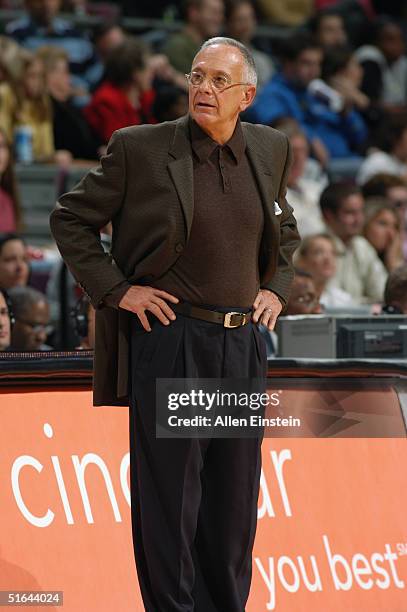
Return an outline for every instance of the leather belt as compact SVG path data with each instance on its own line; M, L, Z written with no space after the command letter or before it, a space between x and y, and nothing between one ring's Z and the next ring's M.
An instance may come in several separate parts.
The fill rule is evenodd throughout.
M225 312L215 311L185 303L180 303L178 304L170 304L170 307L176 312L191 317L214 323L220 324L227 328L234 328L242 326L248 323L251 319L252 310L246 313L233 311L224 313Z

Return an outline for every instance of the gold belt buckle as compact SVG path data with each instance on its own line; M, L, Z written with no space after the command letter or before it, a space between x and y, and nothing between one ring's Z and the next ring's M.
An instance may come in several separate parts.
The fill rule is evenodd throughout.
M227 312L229 313L225 313L224 322L224 327L229 328L235 328L240 326L244 324L245 320L246 313L238 312ZM232 324L231 321L231 317L234 315L239 315L243 318L242 321L236 324Z

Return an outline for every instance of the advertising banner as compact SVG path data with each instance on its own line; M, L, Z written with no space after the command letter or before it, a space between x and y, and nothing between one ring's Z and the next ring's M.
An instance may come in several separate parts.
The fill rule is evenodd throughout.
M253 579L247 612L279 611L288 612L344 612L407 612L407 452L405 431L397 394L387 388L361 390L356 402L350 391L325 390L325 395L305 386L284 391L286 405L309 407L306 412L296 411L303 420L302 434L283 437L265 436L262 448L263 465L258 510L258 523L253 559ZM67 612L135 612L144 610L139 592L131 538L128 436L128 407L92 407L91 391L24 389L5 389L0 393L1 443L0 499L1 517L0 563L0 608L11 593L8 605L21 607L23 593L42 591L43 599L24 599L31 609L63 609ZM362 437L361 421L368 423L373 437ZM380 438L380 420L384 435Z

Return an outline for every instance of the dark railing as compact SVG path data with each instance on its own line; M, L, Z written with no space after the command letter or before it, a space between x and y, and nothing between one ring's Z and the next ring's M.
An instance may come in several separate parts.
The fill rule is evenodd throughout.
M83 350L79 351L10 352L0 352L0 386L21 385L69 385L92 386L93 351ZM333 378L347 379L361 378L373 380L378 379L399 379L407 384L407 360L397 361L386 360L344 359L277 359L269 360L268 378L308 379Z

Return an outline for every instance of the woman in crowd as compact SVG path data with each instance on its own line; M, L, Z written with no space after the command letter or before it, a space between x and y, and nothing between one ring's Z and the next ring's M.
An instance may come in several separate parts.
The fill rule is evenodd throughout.
M21 51L21 74L17 81L0 83L0 124L5 131L9 141L13 142L16 129L22 126L26 126L30 128L32 135L32 152L34 161L41 162L55 162L62 165L68 164L71 160L71 155L65 150L55 152L52 127L52 113L51 102L45 86L45 72L43 62L38 56L27 51Z
M5 351L10 346L11 342L11 321L12 317L11 308L11 303L8 295L6 291L0 287L0 351Z
M403 264L402 241L399 218L396 210L386 198L375 197L371 198L367 198L365 202L365 223L363 233L364 236L376 250L380 258L389 272Z
M385 197L395 210L399 221L402 240L402 247L404 259L407 261L407 183L404 178L390 174L384 173L378 173L369 179L362 187L362 191L365 198L373 196Z
M85 116L90 126L100 139L106 145L115 130L131 125L137 125L143 123L155 123L152 113L152 106L155 96L152 86L152 72L149 66L149 57L147 49L138 39L128 37L125 42L112 50L106 61L105 72L105 79L102 84L95 92L90 103L84 110Z
M14 40L7 36L0 35L0 83L5 82L15 82L19 77L21 73L21 54L22 48Z
M11 149L4 130L0 126L0 232L15 232L21 230L21 212L18 191L15 176Z
M30 272L25 242L18 234L11 233L0 234L0 286L7 290L16 286L24 286L28 284Z
M370 127L377 126L383 115L377 105L373 104L367 95L361 91L361 87L363 75L363 70L352 49L346 46L334 47L325 50L322 65L321 75L324 82L338 94L342 105L342 112L353 108L361 114Z
M45 69L47 90L50 97L52 108L53 132L54 144L56 148L68 150L74 158L83 159L97 159L99 143L89 126L81 110L74 102L69 65L69 58L67 52L62 48L50 45L41 47L37 50L37 54L43 62Z
M302 242L296 254L296 266L311 274L313 279L320 304L325 307L343 308L352 307L356 305L351 295L334 284L333 280L336 273L336 255L334 242L328 234L320 233L305 238Z

